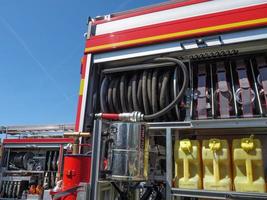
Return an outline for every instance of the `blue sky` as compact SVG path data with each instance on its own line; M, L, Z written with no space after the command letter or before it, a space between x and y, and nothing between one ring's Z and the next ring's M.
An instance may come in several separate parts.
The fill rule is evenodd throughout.
M85 41L83 35L86 30L86 23L88 16L97 16L139 7L161 2L165 0L53 0L47 0L43 1L39 0L0 0L0 90L1 94L0 101L0 125L8 125L62 123L74 123L75 119L78 95L80 76L80 60L83 53Z

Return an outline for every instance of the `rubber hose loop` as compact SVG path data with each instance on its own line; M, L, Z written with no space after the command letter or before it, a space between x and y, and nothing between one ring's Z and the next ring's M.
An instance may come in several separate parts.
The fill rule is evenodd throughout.
M137 95L138 105L140 109L140 110L137 111L144 112L143 107L142 91L142 74L140 74L138 80L138 84Z
M113 87L115 80L111 80L108 90L108 102L109 112L114 113L114 110L112 100L112 93Z
M158 100L157 102L158 97L157 96L158 92L157 88L158 82L158 69L156 69L153 71L152 80L152 112L155 113L158 111Z
M120 100L118 98L118 88L120 81L120 79L115 79L115 82L113 86L112 95L112 99L114 110L115 108L115 113L121 113L120 104Z
M183 75L183 79L184 77L183 83L181 89L175 99L167 106L163 109L157 112L150 115L144 115L144 120L149 121L154 119L160 117L165 114L173 108L182 98L188 86L189 81L188 72L188 71L185 65L182 61L179 60L174 58L163 57L161 58L157 58L153 60L156 61L161 61L159 62L167 61L174 62L182 69Z
M142 76L142 91L143 105L145 113L145 114L149 114L149 104L148 100L147 87L147 72L148 71L144 70Z
M109 81L107 77L104 77L104 78L101 85L100 92L100 103L101 111L104 112L108 112L107 100L107 96Z
M137 76L135 73L132 80L132 95L133 107L135 111L140 111L139 104L138 106L137 93Z
M121 76L120 83L120 100L121 104L122 112L127 112L126 101L125 103L126 99L126 93L125 95L126 91L125 92L126 79L125 81L126 77L125 74Z
M132 77L128 84L127 91L127 107L128 105L127 109L130 113L131 112L134 110L133 107L132 92L132 87L133 77Z
M147 93L149 106L151 109L152 105L152 71L150 70L148 71L147 80Z

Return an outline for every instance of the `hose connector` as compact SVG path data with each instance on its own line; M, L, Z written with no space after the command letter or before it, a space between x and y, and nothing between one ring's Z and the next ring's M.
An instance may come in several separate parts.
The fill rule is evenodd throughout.
M114 120L130 122L138 122L143 121L144 114L140 113L142 112L135 111L134 112L128 113L118 113L120 114L114 113L99 113L95 114L95 117L99 119Z

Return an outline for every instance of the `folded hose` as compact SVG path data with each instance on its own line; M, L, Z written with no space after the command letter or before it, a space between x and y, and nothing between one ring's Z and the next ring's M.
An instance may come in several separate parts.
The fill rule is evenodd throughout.
M189 82L188 71L184 63L178 59L166 57L152 59L154 63L175 63L175 67L158 68L133 71L109 75L104 77L101 84L100 93L100 102L101 112L108 113L117 113L137 111L144 113L144 120L149 121L159 118L166 114L166 116L169 120L173 120L174 118L179 119L178 104L182 99L183 97ZM177 73L179 69L182 72L181 77L183 77L182 87L177 87L177 84L181 85L178 79L177 81ZM172 109L176 106L175 110Z

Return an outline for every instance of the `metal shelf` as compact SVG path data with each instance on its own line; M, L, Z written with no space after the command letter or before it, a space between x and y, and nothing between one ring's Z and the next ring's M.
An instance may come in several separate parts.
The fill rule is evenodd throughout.
M4 198L0 197L0 200L20 200L17 198Z
M21 170L5 170L7 171L3 171L3 173L21 173L30 174L28 173L36 174L40 174L41 173L42 174L46 172L44 171L35 171Z
M228 119L208 120L195 120L191 122L194 129L218 129L225 128L229 129L244 128L267 128L267 118L237 118L233 119Z
M150 130L156 129L156 130L160 129L164 129L168 128L180 130L191 129L230 129L251 128L255 128L260 129L258 128L263 128L267 129L267 118L235 118L231 119L221 119L201 120L197 120L178 122L171 122L147 123L149 127Z
M2 177L2 181L21 181L25 180L26 181L30 181L31 177L32 176L9 176L7 177Z
M172 188L171 193L172 191L172 196L189 197L199 198L218 199L234 199L239 200L237 199L244 200L258 200L267 199L267 193L245 193L241 192L225 191L220 191L200 190L194 190L186 189Z

